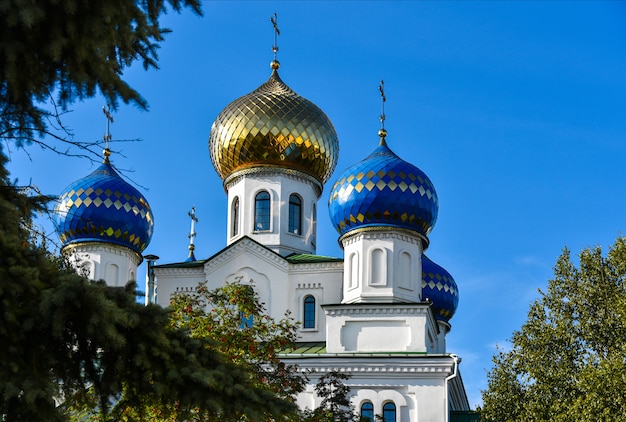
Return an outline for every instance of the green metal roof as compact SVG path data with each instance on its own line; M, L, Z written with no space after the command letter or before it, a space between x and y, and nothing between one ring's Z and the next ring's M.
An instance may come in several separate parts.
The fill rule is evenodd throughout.
M318 255L308 254L293 254L286 257L286 260L290 263L294 264L305 263L311 263L332 262L343 262L342 258L331 257Z
M166 264L159 265L155 265L154 268L185 268L202 267L208 260L204 259L206 260L199 260L186 262L186 261L182 262Z

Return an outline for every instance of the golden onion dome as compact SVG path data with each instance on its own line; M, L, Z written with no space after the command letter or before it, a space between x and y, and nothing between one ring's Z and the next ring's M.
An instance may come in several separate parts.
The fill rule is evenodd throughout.
M339 146L336 132L330 120L322 110L310 101L297 94L280 79L277 71L279 64L275 59L271 65L273 70L269 79L256 90L233 101L218 115L212 126L209 141L209 148L213 164L219 176L224 180L237 171L258 167L275 167L296 170L310 175L323 184L329 179L335 168L338 158Z

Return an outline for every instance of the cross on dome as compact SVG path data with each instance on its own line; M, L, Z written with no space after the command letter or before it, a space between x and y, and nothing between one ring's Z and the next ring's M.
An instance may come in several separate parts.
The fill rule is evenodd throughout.
M274 52L274 57L272 63L272 68L276 70L279 66L279 62L277 60L277 53L279 49L278 45L277 44L277 38L280 33L277 22L277 15L278 14L274 13L274 16L269 18L273 26L274 34L274 42L272 48L273 54Z
M110 103L105 108L103 105L102 110L106 119L106 131L103 139L105 142L105 148L103 152L104 158L104 162L106 163L110 162L108 158L110 155L109 143L112 138L110 131L110 124L115 122L110 111Z

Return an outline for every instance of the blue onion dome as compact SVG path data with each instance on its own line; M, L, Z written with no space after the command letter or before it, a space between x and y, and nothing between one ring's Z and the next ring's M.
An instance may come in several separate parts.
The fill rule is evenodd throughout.
M329 210L332 223L341 236L355 229L386 226L414 231L427 242L427 237L436 222L438 210L438 198L432 182L420 169L398 157L386 144L386 131L382 128L379 134L381 139L377 148L365 159L347 169L338 179L331 191L329 201Z
M154 224L153 215L149 205L144 196L126 181L114 170L109 161L110 150L105 149L103 163L89 175L72 183L61 194L54 213L54 224L63 247L73 243L92 242L110 243L125 246L139 254L147 247L152 237Z
M459 298L459 293L457 285L454 279L446 270L429 259L426 255L422 255L422 300L428 300L432 302L435 318L447 323L452 317L457 309Z
M337 163L339 148L337 134L330 120L322 110L310 101L297 94L281 80L278 74L279 63L275 59L271 65L273 70L269 80L254 91L237 99L224 108L215 120L212 126L208 143L212 162L219 176L225 181L230 175L241 170L263 167L275 167L300 171L313 177L323 185L331 176Z

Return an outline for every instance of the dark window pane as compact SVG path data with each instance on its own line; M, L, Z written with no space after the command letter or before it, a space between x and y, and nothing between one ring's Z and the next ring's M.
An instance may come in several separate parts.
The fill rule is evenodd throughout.
M302 218L302 208L301 199L296 195L291 194L289 200L289 221L288 232L296 234L302 234L301 222Z
M268 192L262 191L257 194L255 200L255 225L254 230L259 231L270 230L270 196Z
M304 301L304 319L303 328L315 328L315 298L312 296L307 296Z
M374 411L373 404L370 402L366 402L362 404L361 409L361 417L367 421L375 422L374 421Z

